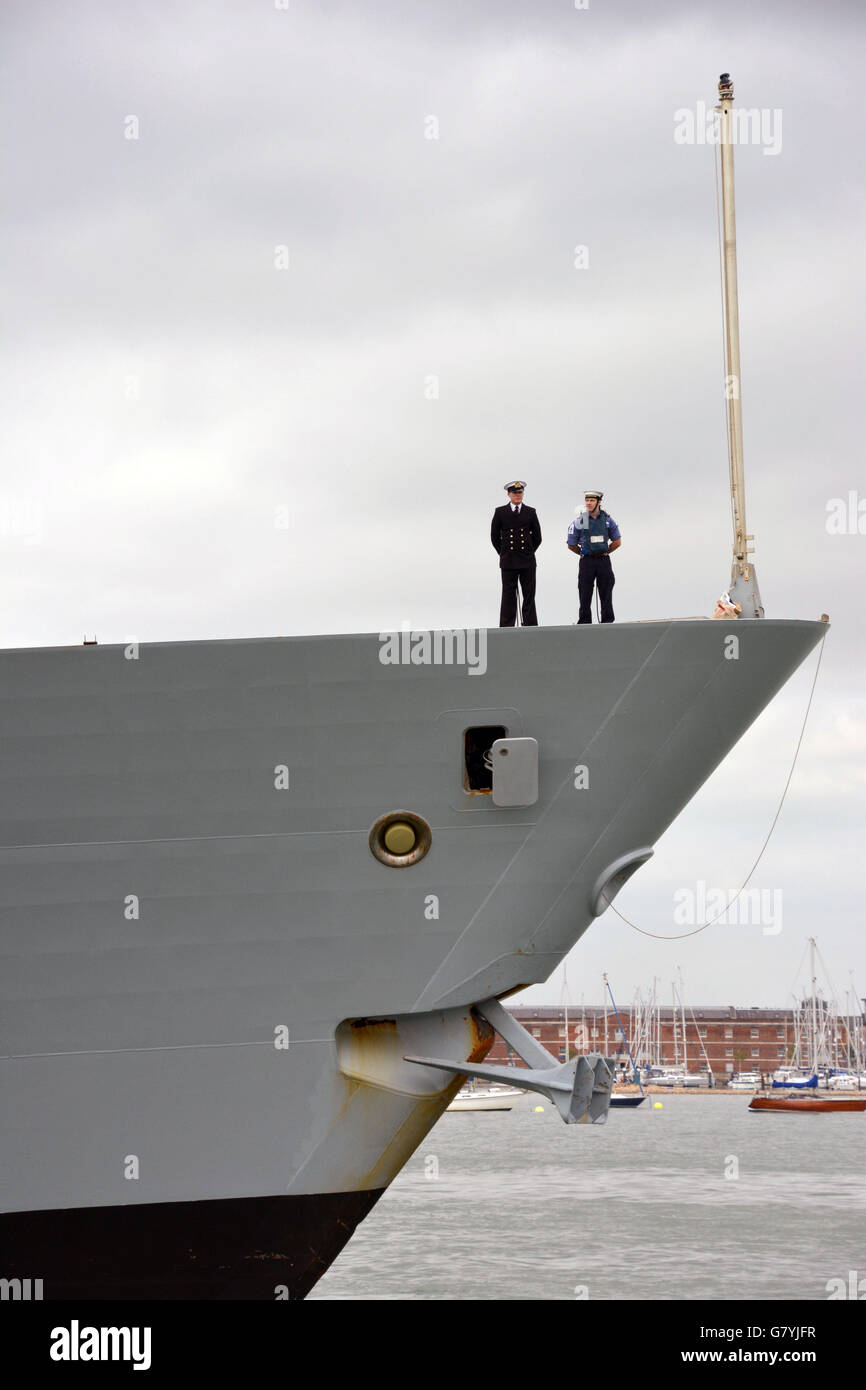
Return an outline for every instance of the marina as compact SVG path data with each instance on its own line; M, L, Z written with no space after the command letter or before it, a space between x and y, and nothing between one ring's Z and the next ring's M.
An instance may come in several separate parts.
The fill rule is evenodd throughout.
M761 1085L776 1086L818 1085L818 1081L834 1089L866 1085L863 1063L866 1023L849 998L846 1013L837 1012L827 999L816 1000L816 1016L820 1021L813 1048L811 1029L803 1023L812 1011L799 1004L786 1008L694 1007L684 1028L679 1011L663 1005L653 1009L651 1023L641 1005L620 1007L624 1038L617 1021L600 1004L560 1005L510 1005L515 1017L558 1059L596 1047L612 1060L616 1082L634 1080L633 1056L645 1087L711 1087L721 1091L758 1089ZM508 1062L510 1052L499 1039L489 1053L492 1060Z

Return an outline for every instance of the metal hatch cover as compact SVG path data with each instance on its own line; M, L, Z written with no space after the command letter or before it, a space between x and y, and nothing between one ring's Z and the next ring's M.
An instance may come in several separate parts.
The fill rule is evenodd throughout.
M495 805L503 807L519 807L533 805L538 801L538 741L531 737L498 738L491 747L493 781L492 798Z

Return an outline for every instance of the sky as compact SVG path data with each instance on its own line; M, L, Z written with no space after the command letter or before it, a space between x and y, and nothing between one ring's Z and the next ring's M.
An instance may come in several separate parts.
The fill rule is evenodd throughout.
M298 0L50 4L35 0L3 13L5 331L0 522L3 647L239 637L495 625L500 583L488 523L510 477L523 477L545 534L537 572L539 621L556 625L576 620L576 565L564 535L585 487L600 488L624 538L615 560L617 619L708 614L729 578L730 533L713 147L674 136L714 104L719 73L733 74L737 105L765 113L764 135L736 148L744 444L749 526L767 616L832 618L808 723L784 809L751 887L784 895L770 925L718 925L679 943L650 940L608 913L591 927L567 961L569 997L600 1003L604 970L621 1002L680 971L689 1003L789 1004L806 938L816 935L837 995L865 986L862 856L866 826L866 714L863 599L866 558L863 393L864 10L858 2L599 0L392 0L356 5ZM757 857L790 773L818 653L795 676L656 847L656 856L621 893L616 907L644 930L673 936L672 900L682 884L738 888ZM520 1000L560 1000L562 972Z

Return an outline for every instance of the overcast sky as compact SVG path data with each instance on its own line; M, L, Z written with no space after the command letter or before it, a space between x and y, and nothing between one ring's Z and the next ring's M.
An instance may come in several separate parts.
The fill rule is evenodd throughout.
M736 149L744 435L749 520L767 615L833 619L798 768L778 828L752 886L784 891L782 931L718 926L678 945L648 941L607 913L568 958L570 996L600 1002L603 969L620 1000L681 968L692 1003L787 1003L807 935L816 934L840 994L855 980L864 994L862 854L866 827L865 534L827 532L828 504L864 501L863 342L864 9L860 3L591 0L376 0L363 4L226 0L170 4L30 0L3 12L5 330L0 565L4 646L236 637L496 624L500 582L488 524L509 477L524 477L544 531L537 588L541 623L576 619L576 564L563 539L584 488L599 487L623 534L615 594L618 619L708 614L729 576L730 533L712 147L675 142L676 111L713 107L719 72L733 73L737 105L764 109L775 138ZM641 927L672 935L672 894L683 884L738 887L758 853L788 774L814 671L814 655L693 802L616 904ZM559 1000L557 977L529 997Z

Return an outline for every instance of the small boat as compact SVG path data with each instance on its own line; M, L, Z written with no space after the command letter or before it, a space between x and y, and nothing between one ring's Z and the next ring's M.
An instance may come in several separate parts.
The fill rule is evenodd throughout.
M607 974L603 973L604 984L612 1003L622 1039L625 1043L633 1073L635 1082L640 1090L638 1096L632 1093L618 1094L611 1092L609 1106L616 1109L635 1108L641 1105L646 1097L640 1078L640 1074L629 1045L608 979Z
M829 1089L835 1091L842 1091L855 1092L861 1089L857 1076L850 1073L838 1073L831 1077L828 1083Z
M841 1113L866 1111L866 1095L860 1096L807 1093L801 1089L787 1094L770 1094L754 1096L750 1103L750 1111L799 1113L804 1112L824 1112Z
M511 1111L516 1100L522 1092L509 1087L493 1086L476 1086L471 1083L463 1087L447 1108L448 1112L467 1111Z
M761 1085L761 1075L757 1072L734 1074L729 1083L729 1089L736 1091L742 1090L755 1092Z
M709 1083L709 1075L696 1073L677 1072L664 1072L657 1075L651 1075L647 1077L647 1084L655 1087L674 1088L696 1088L707 1087Z

